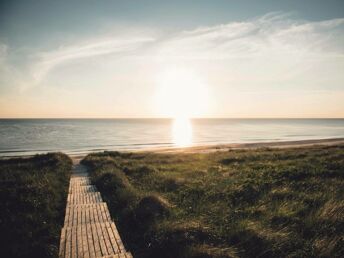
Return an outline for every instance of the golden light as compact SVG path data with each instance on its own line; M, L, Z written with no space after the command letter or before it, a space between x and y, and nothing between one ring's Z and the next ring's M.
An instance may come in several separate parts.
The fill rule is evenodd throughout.
M202 117L208 108L208 90L200 75L189 69L178 67L169 67L160 73L158 73L156 98L157 108L160 116L176 118Z
M175 118L173 122L172 132L173 142L176 146L181 147L183 147L190 146L192 142L192 129L191 122L189 118L185 118L179 117L181 118Z
M179 147L184 147L192 144L192 125L190 119L192 117L199 117L204 116L208 108L208 89L201 76L194 71L193 70L178 66L173 66L167 68L158 74L157 81L156 103L156 107L160 116L169 117L174 118L172 129L172 138L175 145Z

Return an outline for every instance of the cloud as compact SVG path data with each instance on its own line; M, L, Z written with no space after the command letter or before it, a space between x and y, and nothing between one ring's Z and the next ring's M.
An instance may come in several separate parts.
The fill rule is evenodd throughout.
M154 39L150 37L138 37L128 38L114 37L116 38L100 39L86 43L80 43L75 45L67 46L60 47L59 49L40 53L36 54L37 62L33 66L32 71L33 77L38 83L42 80L50 70L59 65L66 62L78 59L86 58L104 55L119 53L129 53L137 49L146 43L154 41Z
M193 30L183 31L168 39L161 41L156 52L156 59L162 63L192 66L195 69L199 69L198 73L207 76L209 84L215 87L243 89L251 88L256 89L268 88L280 89L284 87L316 89L325 88L341 88L344 80L344 75L341 71L344 67L344 19L336 19L313 22L291 19L292 16L278 13L274 13L241 22L234 22L207 27L197 28Z
M12 92L17 90L22 91L23 87L24 89L25 81L24 76L21 71L9 62L10 51L9 46L5 44L0 42L0 93Z
M163 58L192 59L231 59L260 57L264 58L287 57L290 55L296 56L321 57L327 56L344 57L344 19L338 19L316 22L300 21L291 19L286 15L278 13L272 13L256 19L239 22L235 22L209 27L198 28L190 31L185 31L167 41L162 43L159 55Z

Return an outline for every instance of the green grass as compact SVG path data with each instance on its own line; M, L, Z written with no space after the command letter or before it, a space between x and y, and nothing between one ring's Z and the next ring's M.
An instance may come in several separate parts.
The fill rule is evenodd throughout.
M344 257L344 146L320 147L315 146L306 148L233 150L222 152L203 154L168 154L107 152L90 154L82 162L90 167L92 179L109 205L110 212L115 219L127 248L137 257Z
M72 163L69 157L60 153L53 153L44 155L37 155L31 158L17 158L5 160L0 160L0 257L57 257L60 233L63 223L69 181Z

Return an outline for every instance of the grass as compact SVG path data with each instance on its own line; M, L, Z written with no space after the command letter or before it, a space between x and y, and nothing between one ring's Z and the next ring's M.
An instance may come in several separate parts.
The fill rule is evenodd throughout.
M60 153L54 153L43 155L37 155L31 158L16 158L5 160L0 160L0 257L57 257L60 233L63 223L64 214L68 189L68 186L72 163L69 157Z
M108 204L111 214L115 219L122 237L128 248L136 257L344 257L344 146L314 146L305 148L234 150L204 154L170 154L106 152L90 154L82 162L90 168L92 179Z

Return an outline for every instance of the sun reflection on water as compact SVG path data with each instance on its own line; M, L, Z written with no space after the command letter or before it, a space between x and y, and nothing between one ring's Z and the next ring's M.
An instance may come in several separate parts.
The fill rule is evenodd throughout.
M181 118L175 118L173 122L172 132L173 142L177 147L183 147L190 146L192 142L192 127L191 122L189 118L179 117Z

